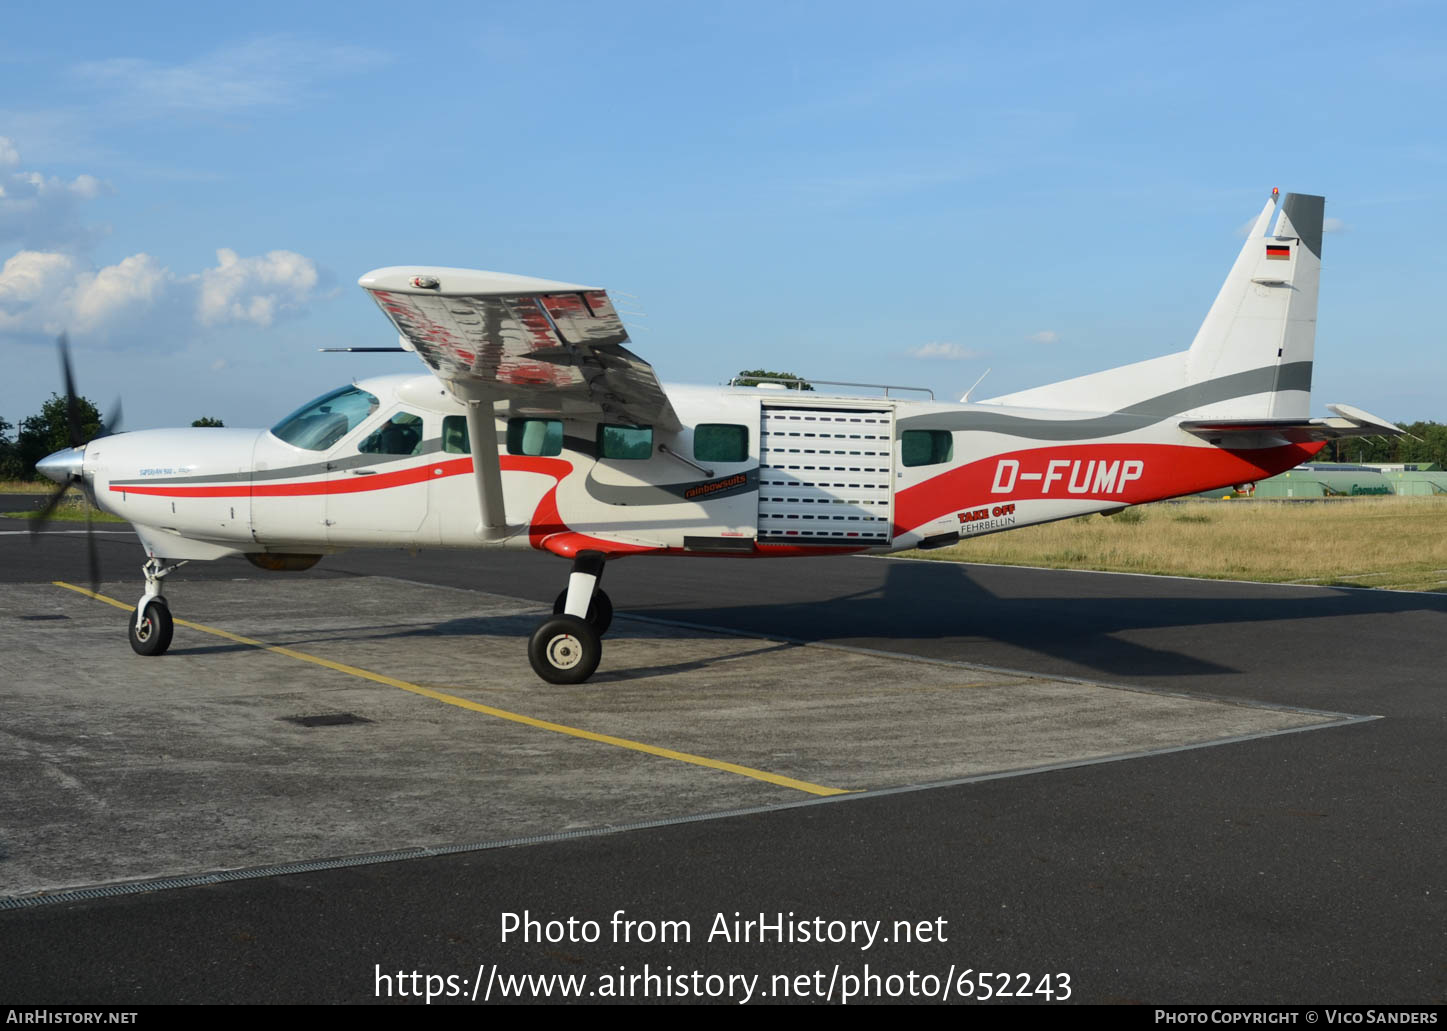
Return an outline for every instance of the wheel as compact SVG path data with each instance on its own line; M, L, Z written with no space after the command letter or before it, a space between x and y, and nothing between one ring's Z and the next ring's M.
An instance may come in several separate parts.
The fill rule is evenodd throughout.
M601 658L602 646L600 637L591 624L576 617L558 614L544 621L531 637L529 644L529 658L533 669L543 680L556 684L577 684L586 681L596 669Z
M131 646L136 653L145 656L155 656L163 654L171 645L174 629L174 622L166 603L160 599L152 599L145 607L145 612L138 627L134 615L128 616L128 634Z
M610 598L602 589L597 588L588 609L586 620L595 630L600 637L604 635L610 627L613 614L613 609ZM564 614L568 592L566 588L558 595L552 611L558 615Z

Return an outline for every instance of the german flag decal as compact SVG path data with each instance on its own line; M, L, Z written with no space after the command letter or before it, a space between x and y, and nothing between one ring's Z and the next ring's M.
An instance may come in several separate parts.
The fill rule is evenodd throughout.
M1290 260L1290 246L1282 244L1266 244L1266 258L1274 260Z

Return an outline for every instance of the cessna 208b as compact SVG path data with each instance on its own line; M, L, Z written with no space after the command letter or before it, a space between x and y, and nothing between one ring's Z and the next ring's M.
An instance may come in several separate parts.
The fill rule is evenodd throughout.
M161 581L182 562L243 555L264 569L304 569L325 554L352 547L518 548L548 552L573 562L565 589L528 644L533 670L550 683L582 683L598 666L613 608L598 584L608 561L627 556L771 557L895 552L1252 481L1295 467L1335 437L1399 432L1393 425L1345 405L1323 420L1308 418L1323 221L1322 197L1273 192L1188 350L981 402L849 396L754 387L662 387L650 366L626 347L628 335L603 289L473 270L415 267L378 269L359 280L430 372L362 380L307 403L269 430L179 429L115 434L48 456L38 469L61 484L80 483L102 509L131 521L146 551L145 591L128 626L134 651L155 656L167 650L174 629Z

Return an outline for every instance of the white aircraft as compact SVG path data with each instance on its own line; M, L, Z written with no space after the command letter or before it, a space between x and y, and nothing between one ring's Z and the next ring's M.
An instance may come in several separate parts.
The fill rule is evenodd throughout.
M981 402L849 396L779 387L662 387L650 366L626 348L627 334L604 290L561 282L451 268L385 267L360 277L364 287L431 372L361 380L308 402L268 430L172 429L110 435L51 455L36 468L64 486L79 482L102 509L131 521L146 551L145 589L128 629L135 652L159 656L171 642L173 625L162 580L183 562L243 555L264 570L305 569L324 555L352 547L528 548L572 560L572 575L528 646L533 670L550 683L582 683L598 666L613 608L598 584L607 561L626 556L774 557L896 552L1248 482L1298 466L1334 437L1400 433L1396 426L1354 408L1329 405L1335 418L1308 418L1323 220L1323 197L1273 192L1188 350Z

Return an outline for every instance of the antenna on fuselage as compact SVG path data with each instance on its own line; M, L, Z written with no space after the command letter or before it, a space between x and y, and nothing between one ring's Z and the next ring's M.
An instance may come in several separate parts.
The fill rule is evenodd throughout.
M991 368L987 368L985 371L965 393L960 399L960 403L968 403L971 395L974 391L992 370Z

